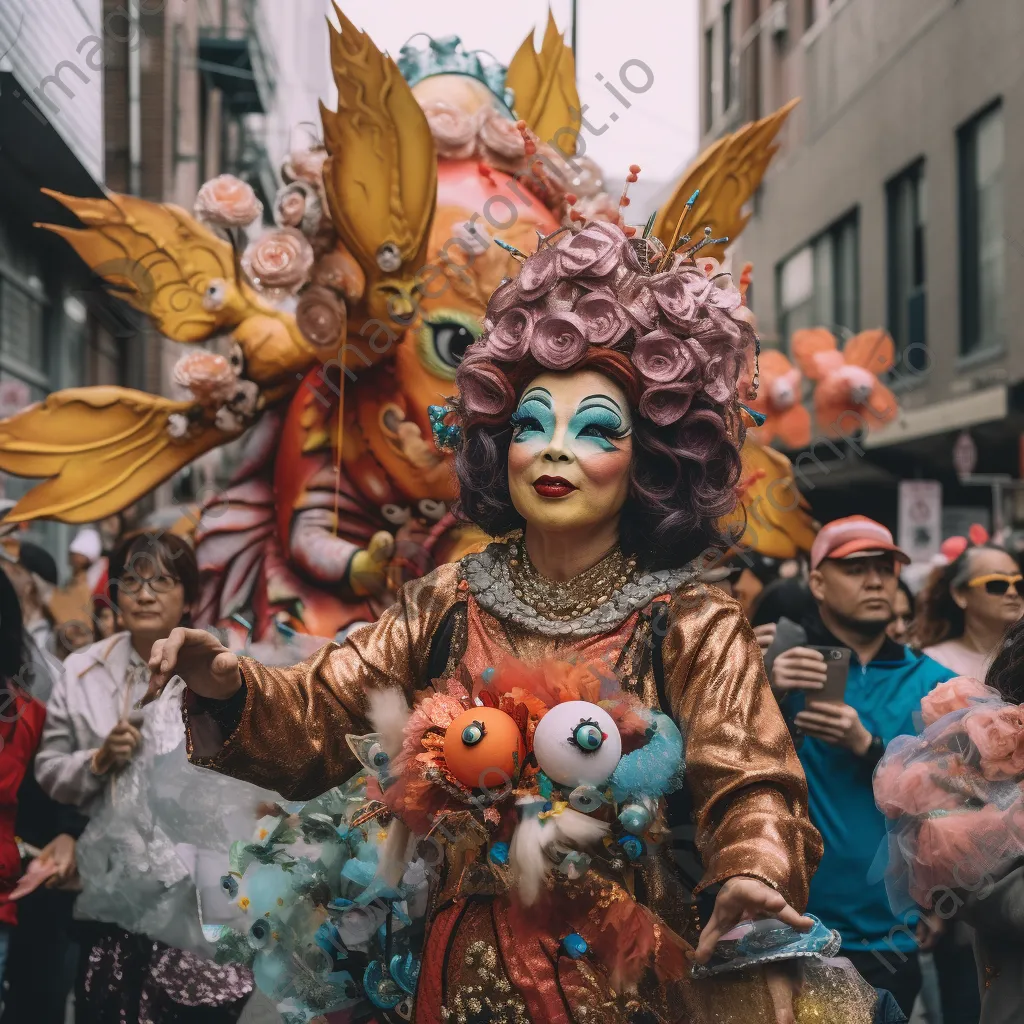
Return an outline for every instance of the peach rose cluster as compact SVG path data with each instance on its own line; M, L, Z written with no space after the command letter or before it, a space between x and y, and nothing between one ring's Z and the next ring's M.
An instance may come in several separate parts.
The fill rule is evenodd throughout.
M247 227L262 215L263 207L251 185L230 174L223 174L204 183L197 194L193 210L200 221L225 229Z
M463 406L470 416L493 417L506 397L493 364L514 364L528 355L546 369L564 372L580 362L591 345L615 348L629 354L641 386L639 413L661 427L678 422L697 399L725 406L735 393L745 349L754 343L747 321L734 315L741 309L741 295L727 274L710 278L699 268L671 256L656 274L643 265L620 226L596 221L575 234L566 233L528 258L516 278L506 282L491 295L484 323L485 333L463 359L458 380Z
M312 246L301 232L292 228L282 228L264 234L249 244L242 256L241 265L249 280L261 291L276 299L293 294L305 283L313 264L314 256Z

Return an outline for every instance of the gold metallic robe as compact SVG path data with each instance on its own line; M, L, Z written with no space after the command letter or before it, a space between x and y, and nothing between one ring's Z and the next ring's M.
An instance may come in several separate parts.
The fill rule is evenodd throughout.
M225 741L194 715L189 727L189 756L196 763L279 792L288 799L311 799L361 770L345 741L346 734L369 732L367 689L401 687L411 699L431 685L428 675L432 639L448 613L460 602L466 607L452 643L453 661L464 660L474 676L504 652L523 659L574 655L591 660L603 659L617 669L624 685L650 706L670 711L685 736L686 782L692 795L696 843L706 871L695 891L737 875L755 876L780 892L797 910L805 907L810 879L821 853L821 838L808 820L806 783L789 734L767 682L758 644L737 603L717 588L700 583L688 583L670 599L667 630L661 645L664 690L659 694L650 654L654 617L646 610L634 612L612 631L588 638L548 638L498 620L477 606L455 562L403 587L398 601L377 622L355 631L342 645L329 645L299 666L273 669L242 658L247 695L239 726ZM767 1013L763 985L754 992L750 981L688 982L679 993L660 993L657 1020L703 1022L731 1020L716 994L731 986L731 1004L743 988L744 1021L772 1020L755 1010L758 1000ZM680 884L667 857L653 858L637 880L636 893L681 934L695 940L692 894Z

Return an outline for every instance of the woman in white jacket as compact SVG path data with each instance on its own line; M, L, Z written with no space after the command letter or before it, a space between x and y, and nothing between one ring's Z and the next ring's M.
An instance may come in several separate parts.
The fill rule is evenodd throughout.
M188 543L169 534L143 533L127 536L111 560L110 595L127 629L70 655L49 702L46 726L36 764L36 777L46 793L90 816L104 815L104 842L91 850L84 835L77 853L83 889L75 915L90 920L83 945L76 996L76 1024L113 1021L227 1024L237 1019L253 985L249 971L221 966L147 937L180 926L182 946L201 936L193 889L186 868L168 843L154 843L145 771L136 770L138 761L169 754L181 744L180 679L143 712L135 707L149 685L147 662L152 644L188 618L188 610L198 593L198 569ZM114 919L139 921L136 934L105 922Z

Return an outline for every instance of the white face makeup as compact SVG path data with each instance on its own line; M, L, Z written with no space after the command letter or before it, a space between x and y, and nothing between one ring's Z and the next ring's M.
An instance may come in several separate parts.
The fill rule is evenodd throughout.
M589 529L617 518L627 497L632 447L632 419L626 395L616 383L598 372L586 370L565 374L545 373L533 380L524 391L513 417L513 437L508 456L509 483L513 504L527 522L545 530Z

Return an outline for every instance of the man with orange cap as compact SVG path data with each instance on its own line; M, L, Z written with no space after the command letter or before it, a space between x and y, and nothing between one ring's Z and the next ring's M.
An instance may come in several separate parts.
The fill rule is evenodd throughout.
M914 715L923 696L953 674L929 658L889 639L885 630L892 619L900 568L910 561L883 525L863 516L850 516L823 526L811 548L809 588L818 608L802 622L810 647L796 647L776 657L772 671L772 686L802 737L798 750L808 781L810 814L824 841L824 856L811 884L808 910L841 933L844 953L872 985L890 991L909 1018L921 983L914 907L899 916L891 908L881 871L872 868L888 837L884 817L875 806L871 775L887 744L898 735L915 733ZM814 698L826 681L826 654L813 647L850 649L850 667L844 695L827 703Z

